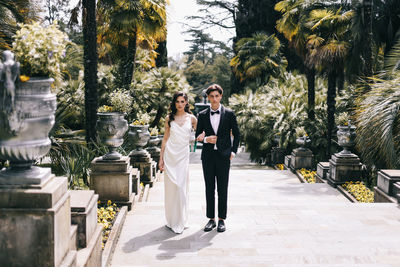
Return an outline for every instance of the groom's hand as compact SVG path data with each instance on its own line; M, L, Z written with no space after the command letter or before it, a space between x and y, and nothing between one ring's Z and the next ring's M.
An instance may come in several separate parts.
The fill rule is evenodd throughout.
M216 135L213 135L205 137L207 138L206 142L207 140L207 143L214 144L216 144L217 140L217 136Z
M204 140L205 136L205 132L203 131L197 138L196 140L202 142Z

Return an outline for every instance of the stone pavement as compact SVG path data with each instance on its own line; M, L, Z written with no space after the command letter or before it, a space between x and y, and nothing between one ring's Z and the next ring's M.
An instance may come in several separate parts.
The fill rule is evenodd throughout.
M190 164L190 209L188 227L183 234L174 234L165 227L163 200L163 182L157 182L151 190L148 202L138 203L133 211L128 214L112 260L112 267L143 266L297 266L305 264L309 266L400 266L400 210L396 204L369 204L351 203L336 190L325 184L301 184L290 171L280 171L250 166L232 167L230 179L228 217L226 221L227 231L223 233L211 232L205 233L202 229L206 222L204 188L201 168L201 164Z

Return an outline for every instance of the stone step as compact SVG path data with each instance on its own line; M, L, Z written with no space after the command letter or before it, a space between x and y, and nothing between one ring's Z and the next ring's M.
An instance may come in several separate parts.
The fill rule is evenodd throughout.
M206 222L204 187L201 165L190 165L188 228L180 235L174 234L165 227L164 208L164 182L156 182L150 190L147 202L139 202L127 216L110 266L276 266L300 266L304 264L315 266L328 265L353 266L357 264L364 266L396 266L400 260L400 213L396 203L351 203L337 190L325 184L303 184L289 171L281 171L247 168L249 167L232 168L229 183L228 216L226 222L227 230L224 234L213 231L206 233L202 230Z
M68 252L68 253L64 258L61 264L60 263L60 267L76 267L77 261L76 263L77 257L77 252L76 250L72 250Z

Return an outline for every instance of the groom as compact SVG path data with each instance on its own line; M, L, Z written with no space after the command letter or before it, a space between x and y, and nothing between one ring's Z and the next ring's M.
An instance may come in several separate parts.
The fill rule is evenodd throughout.
M206 94L211 105L208 109L201 111L198 116L198 122L196 132L196 137L205 132L204 142L201 156L206 192L206 216L210 219L203 230L207 232L212 230L216 226L215 217L215 187L217 183L218 201L218 223L217 232L225 232L225 225L224 220L226 219L227 207L227 199L230 162L236 154L238 148L240 135L235 115L232 110L226 108L220 104L224 90L218 84L213 84L206 89ZM231 136L233 134L233 143Z

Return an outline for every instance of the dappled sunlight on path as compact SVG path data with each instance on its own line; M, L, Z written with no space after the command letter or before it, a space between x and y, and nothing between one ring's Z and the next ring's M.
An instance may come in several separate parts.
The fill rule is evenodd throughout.
M230 180L227 226L227 231L223 233L212 231L206 234L202 229L206 222L205 211L204 185L200 164L190 164L190 185L189 218L188 227L183 234L175 234L165 227L163 200L163 182L157 182L151 190L148 202L138 204L127 216L112 262L112 266L199 266L271 266L285 264L296 266L303 264L338 264L345 267L351 264L358 264L374 266L395 266L400 263L400 210L396 204L371 204L351 203L336 190L325 184L302 184L290 171L280 171L252 166L237 166L232 168Z

